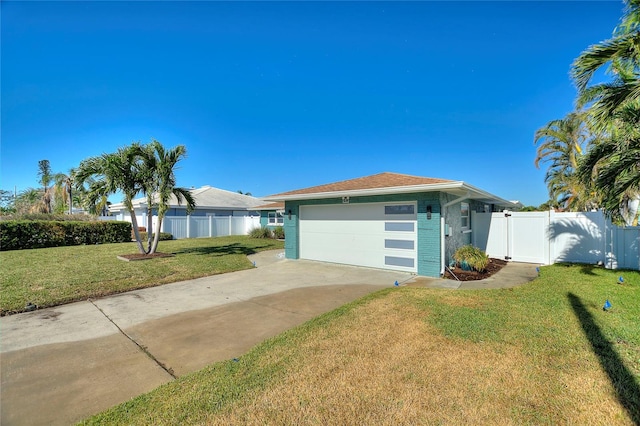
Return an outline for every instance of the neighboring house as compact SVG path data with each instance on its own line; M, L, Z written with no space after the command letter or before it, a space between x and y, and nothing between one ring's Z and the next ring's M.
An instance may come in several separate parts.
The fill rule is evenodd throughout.
M286 257L290 259L306 259L411 272L419 275L437 277L441 275L456 249L471 242L471 211L491 212L514 208L515 204L463 182L391 173L381 173L374 175L292 191L265 197L267 201L284 202L283 224L287 237L285 243Z
M260 227L266 227L272 229L278 227L282 227L284 224L284 202L277 202L258 206L254 209L260 211Z
M263 200L254 197L220 189L209 186L205 186L190 190L196 202L196 208L190 215L196 217L208 216L223 217L259 216L259 212L254 208L265 203ZM147 227L147 201L145 197L134 199L133 204L137 220L139 226ZM187 217L185 201L179 204L173 195L169 203L170 208L165 215L169 217ZM131 221L130 215L123 203L110 205L109 212L118 220ZM157 215L157 209L153 209L153 219L154 225Z

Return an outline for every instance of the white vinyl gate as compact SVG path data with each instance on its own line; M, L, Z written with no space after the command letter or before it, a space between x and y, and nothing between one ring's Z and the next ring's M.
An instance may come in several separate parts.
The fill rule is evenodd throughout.
M611 269L624 268L640 270L640 227L619 227L611 223L601 211L589 212L558 213L550 211L547 212L530 212L472 213L472 244L483 250L491 257L527 263L552 264L558 262L569 262L594 264L602 262L606 267Z
M546 264L549 256L549 247L546 236L547 218L547 212L515 213L506 212L500 213L474 213L472 214L473 234L473 245L480 248L492 257L521 262Z

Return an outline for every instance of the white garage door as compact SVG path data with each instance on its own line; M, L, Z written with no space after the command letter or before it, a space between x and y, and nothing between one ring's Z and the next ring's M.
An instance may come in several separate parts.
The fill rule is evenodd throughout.
M411 202L401 203L378 203L300 206L300 258L307 259L412 272L417 272L417 241L416 204Z

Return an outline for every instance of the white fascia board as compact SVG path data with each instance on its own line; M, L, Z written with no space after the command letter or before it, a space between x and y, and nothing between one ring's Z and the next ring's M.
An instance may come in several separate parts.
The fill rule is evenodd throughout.
M361 196L384 195L407 193L429 192L438 191L444 191L448 189L456 189L461 187L464 182L452 182L444 184L432 184L377 188L354 190L323 192L303 194L277 196L269 197L265 197L264 200L272 202L292 200L325 199L328 198L339 198L345 196Z
M462 181L455 181L445 183L391 187L340 191L324 192L278 196L264 197L264 200L270 202L317 199L338 198L346 196L354 197L361 196L386 195L409 193L432 192L438 191L451 193L460 196L468 193L470 199L485 199L495 201L501 204L508 205L513 204L508 201L482 190L469 185Z
M471 185L464 183L464 187L471 192L471 199L488 200L493 201L494 204L502 204L500 205L515 207L514 203L496 196L492 194L485 191L479 189Z

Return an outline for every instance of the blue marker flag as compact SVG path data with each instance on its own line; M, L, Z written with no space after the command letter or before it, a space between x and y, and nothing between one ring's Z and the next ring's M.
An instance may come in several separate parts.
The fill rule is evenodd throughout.
M603 305L603 310L605 310L605 311L611 308L612 306L609 300L606 300L604 306Z

